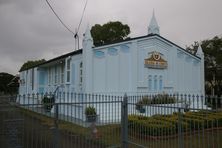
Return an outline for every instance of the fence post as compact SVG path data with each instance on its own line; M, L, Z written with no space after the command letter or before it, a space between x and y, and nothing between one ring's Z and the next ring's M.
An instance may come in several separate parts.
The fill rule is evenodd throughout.
M178 148L183 148L184 147L182 133L182 117L181 108L178 108Z
M58 103L55 103L54 106L54 120L53 135L53 148L59 148L59 136L58 121Z
M123 101L121 105L121 121L122 137L122 148L128 148L128 105L127 100L128 98L126 93L125 92L123 99Z

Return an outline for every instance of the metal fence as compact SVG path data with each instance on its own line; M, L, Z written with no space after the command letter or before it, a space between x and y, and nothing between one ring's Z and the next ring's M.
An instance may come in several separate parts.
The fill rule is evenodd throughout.
M51 93L19 95L15 97L2 97L0 101L0 147L38 148L86 148L121 147L125 148L129 147L174 148L205 148L222 148L222 97L181 94L153 94L143 93L119 95L91 94L67 93L59 92L56 94Z
M222 102L220 97L216 97L193 95L180 95L153 95L131 96L128 97L128 108L131 108L128 111L128 139L129 144L134 145L146 147L153 147L160 148L158 147L181 148L205 148L218 148L222 147L221 137L222 135Z

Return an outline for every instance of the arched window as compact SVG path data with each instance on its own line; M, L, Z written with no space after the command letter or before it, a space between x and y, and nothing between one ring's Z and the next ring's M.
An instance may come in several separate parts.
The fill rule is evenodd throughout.
M61 81L60 79L62 85L64 82L64 64L62 62L61 67Z
M52 73L51 67L49 67L48 70L48 85L51 85Z
M68 82L69 84L70 80L70 76L71 78L70 74L71 68L70 63L71 65L71 59L69 59L71 58L67 59L67 61L66 65L67 63L66 68L66 74L67 72L66 78L66 82Z
M159 79L159 90L162 90L163 88L163 83L162 76L160 76Z
M95 51L94 53L95 57L100 58L101 58L105 57L105 53L101 51Z
M118 54L118 49L114 48L108 48L108 54L114 56Z
M54 84L57 84L58 82L58 69L56 65L54 71L55 72L54 77Z
M79 77L80 75L79 80L79 85L82 86L83 78L83 64L84 63L80 62L79 69Z
M153 76L149 75L148 80L148 89L151 90L152 90L152 77Z
M154 89L156 92L157 88L157 76L155 74L154 81Z

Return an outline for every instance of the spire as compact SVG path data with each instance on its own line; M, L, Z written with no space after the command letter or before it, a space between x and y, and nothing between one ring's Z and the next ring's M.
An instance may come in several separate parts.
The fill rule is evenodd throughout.
M204 55L201 45L199 45L198 48L197 53L196 51L196 55L199 57L202 57Z
M90 30L89 24L88 24L85 32L84 35L83 41L91 40L92 42L92 38Z
M201 61L200 62L200 82L201 90L200 91L202 95L205 95L205 67L204 58L204 54L200 44L199 44L196 54L196 56L200 57Z
M93 39L91 35L89 24L88 23L85 33L83 35L83 40L82 45L83 43L83 48L89 48L87 47L88 45L91 49L93 46Z
M153 13L148 29L148 34L159 34L157 35L161 34L159 32L159 27L155 17L155 13L153 9Z

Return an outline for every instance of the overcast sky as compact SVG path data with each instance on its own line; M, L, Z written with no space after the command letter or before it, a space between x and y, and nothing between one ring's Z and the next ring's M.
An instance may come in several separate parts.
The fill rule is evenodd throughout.
M131 30L130 37L142 36L147 34L147 28L152 15L153 8L155 9L155 13L160 29L160 35L181 46L184 47L191 44L195 41L199 41L210 38L222 34L222 0L89 0L86 11L79 34L81 38L88 22L90 25L107 23L109 21L116 21L118 20L130 26ZM49 8L45 0L0 0L0 72L6 72L16 74L23 63L29 60L33 60L45 58L47 60L65 53L73 51L75 47L72 35L63 27ZM68 26L74 31L78 25L84 5L85 0L48 0L65 23Z

